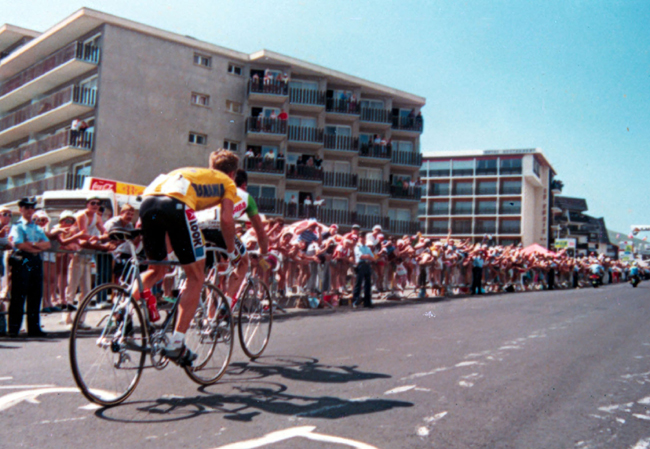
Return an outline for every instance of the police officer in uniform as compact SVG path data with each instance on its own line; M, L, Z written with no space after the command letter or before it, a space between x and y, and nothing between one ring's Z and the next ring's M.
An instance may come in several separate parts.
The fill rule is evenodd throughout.
M42 298L43 282L43 268L40 253L50 248L50 243L43 230L31 220L37 203L35 197L21 199L18 203L21 219L11 228L10 237L14 247L14 251L10 258L11 273L12 277L11 300L9 311L9 337L18 337L22 324L25 302L27 300L27 328L29 337L44 337L48 336L40 329L40 307Z

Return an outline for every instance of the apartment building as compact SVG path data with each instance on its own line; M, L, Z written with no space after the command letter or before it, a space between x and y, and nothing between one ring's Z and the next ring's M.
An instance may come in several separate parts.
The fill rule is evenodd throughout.
M456 238L467 238L475 242L481 242L487 234L495 244L521 244L525 246L536 243L548 248L551 235L552 195L560 192L552 192L551 185L555 172L540 149L512 149L508 150L481 150L438 152L425 156L420 173L421 180L426 189L423 193L419 214L425 234L437 238L450 234Z
M267 50L246 54L89 9L83 8L41 34L7 24L0 29L0 168L0 204L10 203L27 194L38 194L47 189L77 188L85 175L147 185L158 174L183 166L205 166L209 153L223 146L238 154L249 174L249 190L258 200L264 213L297 219L316 214L324 221L350 225L357 222L366 228L381 222L391 233L415 232L418 228L417 209L421 194L414 184L422 161L419 149L423 123L420 111L426 102L424 98ZM83 120L89 127L81 134L70 128L74 119ZM306 202L319 200L320 207L305 207Z

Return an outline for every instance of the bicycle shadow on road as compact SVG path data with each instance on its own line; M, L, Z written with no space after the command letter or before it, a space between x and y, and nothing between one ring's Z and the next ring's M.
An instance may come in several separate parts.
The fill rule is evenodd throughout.
M385 374L359 371L357 365L351 366L340 365L342 366L320 364L318 359L309 357L271 355L262 357L250 362L239 362L231 363L226 373L230 376L241 376L245 378L265 378L273 376L280 376L288 380L322 383L344 383L348 382L390 378L392 376Z
M339 419L351 416L382 412L398 407L410 407L414 405L410 402L369 398L347 399L330 396L311 396L290 394L286 385L270 382L262 382L254 380L243 382L227 382L210 387L203 387L199 389L202 394L191 397L165 397L149 401L137 401L110 408L103 408L96 411L96 416L111 421L129 423L155 423L179 421L216 413L223 415L223 418L242 422L252 422L255 417L265 413L306 418ZM229 384L231 388L231 393L209 393L208 388L223 387Z
M199 388L200 395L189 397L168 396L148 401L129 402L112 408L103 408L96 411L96 416L113 421L135 423L155 423L185 420L213 413L221 414L226 419L251 423L256 416L266 413L307 418L339 419L351 416L382 412L398 407L410 407L414 405L410 402L370 398L346 399L333 396L311 396L288 393L288 388L285 384L268 380L272 376L280 376L288 380L321 383L342 383L392 377L386 374L359 371L356 366L339 366L320 364L318 359L298 356L264 356L253 362L234 363L228 368L226 380L211 386Z

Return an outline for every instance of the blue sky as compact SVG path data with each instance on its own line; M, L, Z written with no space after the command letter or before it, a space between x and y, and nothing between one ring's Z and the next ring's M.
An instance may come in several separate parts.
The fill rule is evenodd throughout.
M446 2L432 1L347 0L307 1L259 0L125 1L27 0L23 2L0 0L0 21L43 31L84 6L248 53L265 48L426 97L425 128L421 143L422 152L469 149L542 148L566 186L562 194L587 198L590 214L605 217L609 228L627 232L631 224L650 224L650 31L650 1L484 1Z

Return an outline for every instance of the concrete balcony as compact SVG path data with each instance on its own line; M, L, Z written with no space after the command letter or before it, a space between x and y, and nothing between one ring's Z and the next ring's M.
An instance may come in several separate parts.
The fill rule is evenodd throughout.
M324 147L325 151L337 154L346 154L353 155L358 153L359 149L359 143L358 138L350 136L338 136L330 134L324 134Z
M411 166L416 167L420 167L422 164L422 154L413 152L405 151L392 151L391 160L392 164Z
M282 177L285 173L285 159L278 160L274 158L272 159L266 159L260 156L258 157L246 157L243 164L244 170L251 174L256 174L267 175L275 177L279 176Z
M358 178L356 174L339 172L323 172L323 187L329 190L356 190L358 185Z
M417 186L412 186L405 188L399 185L390 185L390 193L391 199L397 200L410 201L415 201L419 202L421 198L422 191L421 187Z
M0 111L7 111L27 101L96 67L99 62L100 48L89 45L85 45L80 42L74 42L45 59L12 77L0 85Z
M290 88L289 93L289 102L291 105L291 111L292 113L300 111L311 112L317 112L322 110L325 106L325 93L321 91L310 89L302 89Z
M289 94L289 89L288 84L283 81L273 81L265 82L259 78L259 80L250 78L248 86L248 96L250 101L261 101L266 103L283 104L286 100Z
M70 174L62 174L47 178L12 188L0 191L0 204L14 203L24 197L41 195L45 190L61 190L66 189L70 190L81 187L77 183L77 178Z
M393 135L406 135L414 133L422 133L423 129L423 122L422 117L412 117L392 116L392 123L391 127L393 131Z
M246 130L247 138L256 141L262 141L279 142L285 139L287 132L287 121L285 120L256 117L248 117L246 121Z
M369 161L382 162L387 162L391 160L392 150L392 145L387 145L375 144L369 143L371 144L361 144L359 151L359 156L368 159Z
M300 147L310 149L318 149L324 145L324 133L323 129L311 127L289 126L288 129L288 143L296 143L300 144Z
M366 179L362 178L358 180L358 189L359 193L366 194L386 196L390 196L390 187L388 181L379 180L375 179Z
M0 146L27 137L30 133L34 133L58 124L69 121L93 110L95 106L97 93L96 89L82 88L78 86L69 86L36 102L19 109L0 119Z
M501 224L499 227L499 233L500 235L504 234L513 235L520 235L521 233L521 228L519 225L515 226L509 225L505 225Z
M326 101L326 111L328 115L337 118L337 119L353 121L359 117L360 111L360 106L357 101L328 98Z
M41 140L23 145L8 152L0 155L0 179L37 169L64 161L89 153L93 147L93 132L87 132L82 135L72 135L70 131L64 131Z
M286 175L287 182L295 181L299 181L314 183L314 182L319 183L323 181L323 169L311 166L301 165L288 165Z
M371 108L361 108L360 113L360 120L363 125L380 129L388 129L392 124L392 114L390 110Z

